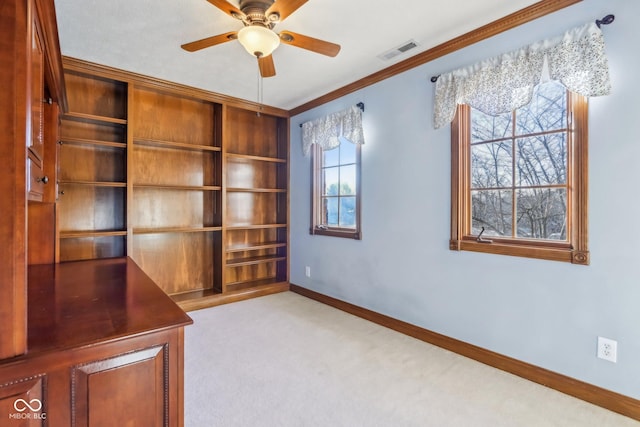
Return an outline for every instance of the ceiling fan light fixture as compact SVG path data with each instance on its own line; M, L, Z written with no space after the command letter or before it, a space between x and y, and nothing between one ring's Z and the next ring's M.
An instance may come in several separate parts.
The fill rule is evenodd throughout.
M258 25L252 25L244 27L238 31L237 36L238 40L248 53L258 58L268 56L280 45L280 39L276 33L265 27Z

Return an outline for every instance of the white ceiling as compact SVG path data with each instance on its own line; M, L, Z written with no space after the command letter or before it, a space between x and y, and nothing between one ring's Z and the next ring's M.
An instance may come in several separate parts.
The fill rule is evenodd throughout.
M435 46L534 3L537 0L406 0L402 1L380 0L310 0L275 27L275 31L288 30L342 45L340 53L333 58L283 44L273 53L277 75L263 80L263 100L265 104L289 110ZM256 61L236 40L192 53L180 49L181 44L241 28L242 24L204 0L55 0L62 54L251 101L258 100L258 69ZM380 60L377 56L412 39L420 46L388 61ZM229 1L237 6L238 0Z

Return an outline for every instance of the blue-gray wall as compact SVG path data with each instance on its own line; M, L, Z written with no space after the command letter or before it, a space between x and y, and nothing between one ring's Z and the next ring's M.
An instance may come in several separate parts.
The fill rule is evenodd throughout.
M291 282L454 338L636 398L640 398L640 146L640 0L586 0L578 4L386 80L291 118ZM611 71L613 95L590 100L589 157L589 243L592 264L587 267L558 262L449 250L450 210L450 128L432 129L433 86L428 77L547 38L611 12L617 16L614 24L603 27ZM363 117L366 142L362 152L362 241L309 235L310 201L310 160L302 155L300 123L363 101L367 105ZM598 335L618 340L618 364L595 358ZM311 278L305 277L305 266L311 266Z

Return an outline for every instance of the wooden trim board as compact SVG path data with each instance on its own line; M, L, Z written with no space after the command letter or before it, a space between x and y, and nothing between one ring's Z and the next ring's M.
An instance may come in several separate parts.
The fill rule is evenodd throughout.
M620 414L640 421L640 400L635 399L537 366L458 340L399 320L308 289L292 283L289 288L293 292L404 334L515 375Z

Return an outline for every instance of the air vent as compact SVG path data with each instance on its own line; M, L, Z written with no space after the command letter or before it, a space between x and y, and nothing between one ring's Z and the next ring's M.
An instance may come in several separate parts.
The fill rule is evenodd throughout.
M414 40L409 40L401 45L387 51L377 56L381 59L385 61L389 60L410 50L418 46L417 42Z

